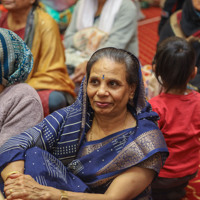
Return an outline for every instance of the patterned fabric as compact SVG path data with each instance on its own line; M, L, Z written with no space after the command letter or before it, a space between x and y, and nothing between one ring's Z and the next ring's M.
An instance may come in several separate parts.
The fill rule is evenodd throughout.
M3 86L8 86L16 83L23 82L27 79L27 77L31 70L33 65L33 58L31 52L22 39L14 33L13 32L6 29L0 28L0 66L1 64L0 72L1 76L0 77L0 84L5 85Z
M119 174L133 166L139 166L152 169L158 173L163 165L168 155L167 147L162 134L158 128L155 122L158 118L157 114L151 110L150 104L145 99L141 71L139 72L140 82L136 89L135 96L132 103L135 106L128 105L128 109L136 119L137 123L136 127L131 128L114 133L102 139L95 141L87 141L86 134L91 127L94 113L88 101L86 92L87 80L83 80L77 100L74 104L65 108L55 112L45 118L41 123L34 127L17 136L12 138L0 148L0 171L9 162L17 160L25 160L25 173L29 174L35 178L40 184L49 185L62 189L83 192L93 191L92 192L104 193L114 178ZM135 199L150 199L150 186L144 192Z
M200 163L199 165L198 172L197 176L193 179L189 181L189 183L185 189L186 191L186 197L181 200L199 200L200 198L200 186L199 188L200 181ZM200 152L199 153L200 155Z

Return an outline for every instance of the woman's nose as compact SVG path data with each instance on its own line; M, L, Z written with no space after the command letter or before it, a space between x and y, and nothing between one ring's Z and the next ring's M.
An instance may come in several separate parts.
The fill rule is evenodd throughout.
M103 95L108 95L108 91L106 86L103 84L101 85L100 85L99 89L98 87L97 95L100 95L105 96Z

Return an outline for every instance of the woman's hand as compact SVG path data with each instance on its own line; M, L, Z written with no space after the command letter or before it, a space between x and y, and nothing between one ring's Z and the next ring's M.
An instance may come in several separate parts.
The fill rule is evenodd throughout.
M54 188L41 185L34 180L30 175L18 174L13 174L9 176L9 178L5 181L4 186L4 190L6 197L7 200L15 200L13 199L22 200L56 200L60 199L60 191Z
M86 73L86 71L87 61L84 62L78 65L75 69L74 76L73 75L72 79L74 83L79 83L80 84Z

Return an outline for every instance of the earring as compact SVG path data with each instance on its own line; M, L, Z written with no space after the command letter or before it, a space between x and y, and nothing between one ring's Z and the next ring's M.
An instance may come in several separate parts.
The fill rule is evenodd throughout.
M129 101L132 101L134 97L133 96L132 94L129 98Z

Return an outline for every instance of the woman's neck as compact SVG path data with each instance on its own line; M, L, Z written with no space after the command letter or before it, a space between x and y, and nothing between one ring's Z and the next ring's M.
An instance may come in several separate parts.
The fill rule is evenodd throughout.
M31 9L30 7L29 9L25 9L18 11L9 11L8 14L7 23L10 30L15 31L26 27L27 18L29 13Z
M99 137L104 137L118 131L133 127L134 125L135 127L135 120L131 114L127 109L126 111L119 115L114 117L110 117L104 116L95 115L93 122L94 124L93 128L95 128L95 133L97 130Z

